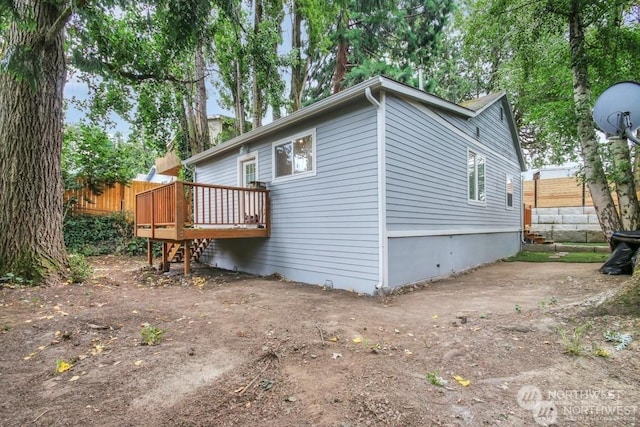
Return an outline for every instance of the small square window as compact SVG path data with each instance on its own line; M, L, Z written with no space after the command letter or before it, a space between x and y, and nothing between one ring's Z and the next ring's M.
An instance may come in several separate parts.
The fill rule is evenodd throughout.
M274 179L278 180L290 178L302 175L315 173L315 132L311 131L295 137L290 140L281 141L273 145L274 170Z

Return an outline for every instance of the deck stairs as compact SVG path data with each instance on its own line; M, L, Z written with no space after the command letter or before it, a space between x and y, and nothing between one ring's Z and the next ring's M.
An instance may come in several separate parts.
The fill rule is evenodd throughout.
M182 242L177 242L169 245L167 251L167 259L172 263L178 263L184 261L184 246ZM195 239L191 241L191 259L197 262L202 254L213 240L214 239Z
M538 233L530 231L531 230L525 230L524 233L524 239L527 243L544 244L551 244L555 243L551 240L548 240L542 235Z

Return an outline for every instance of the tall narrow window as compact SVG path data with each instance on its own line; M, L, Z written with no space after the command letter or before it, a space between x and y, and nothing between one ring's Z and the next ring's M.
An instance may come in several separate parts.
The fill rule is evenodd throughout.
M277 180L290 178L315 173L315 131L310 131L295 137L290 140L278 142L273 145L274 171L274 178Z
M514 185L513 178L511 175L507 175L506 178L506 207L509 208L513 208L513 201Z
M472 151L468 151L468 200L476 202L485 202L485 157Z

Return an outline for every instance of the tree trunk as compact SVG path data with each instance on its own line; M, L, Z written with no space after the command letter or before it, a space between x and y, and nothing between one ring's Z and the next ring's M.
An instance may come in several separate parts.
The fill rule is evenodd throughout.
M306 71L302 61L302 24L303 18L298 8L298 2L294 0L292 11L292 51L295 55L293 59L291 67L290 101L290 111L295 112L301 108L302 100L302 92L304 85L304 78Z
M258 64L254 55L252 57L253 66L252 93L252 128L256 129L262 125L262 117L263 113L262 109L263 101L263 88L260 87L259 82L259 77ZM253 30L257 40L263 13L262 0L254 0L254 26Z
M338 19L338 27L337 32L340 34L337 48L336 61L332 82L332 94L336 94L342 90L342 84L346 76L348 63L348 54L349 46L344 33L348 30L348 20L344 11L342 11Z
M238 135L244 134L244 125L245 117L243 96L242 79L241 64L239 58L236 62L235 79L236 87L233 93L234 97L235 123Z
M187 135L191 152L191 156L197 153L199 149L197 145L196 129L195 118L195 114L193 108L192 98L191 94L191 90L188 89L183 99L183 111L186 124Z
M615 171L615 178L616 190L618 197L620 217L622 222L622 226L624 230L638 230L640 223L640 215L636 190L630 156L629 143L626 137L610 137L609 142L611 147L612 159Z
M39 282L58 273L67 262L62 227L63 210L61 164L63 112L63 91L66 75L63 43L64 31L59 19L66 23L58 3L34 0L15 0L13 4L19 16L11 24L5 39L6 47L5 52L21 52L24 56L16 60L26 62L17 73L33 72L33 76L17 75L4 71L0 75L0 274L10 272L25 279Z
M195 59L195 103L194 107L195 111L195 134L197 150L191 154L197 154L204 151L210 147L211 143L209 133L206 102L207 104L207 93L205 81L205 65L202 41L196 46Z
M609 243L613 232L622 229L622 224L612 198L602 164L590 109L590 93L587 69L587 61L585 46L584 30L579 2L577 0L573 0L571 13L569 15L569 38L573 80L574 85L573 90L577 128L581 146L584 164L585 178L591 194L600 225Z

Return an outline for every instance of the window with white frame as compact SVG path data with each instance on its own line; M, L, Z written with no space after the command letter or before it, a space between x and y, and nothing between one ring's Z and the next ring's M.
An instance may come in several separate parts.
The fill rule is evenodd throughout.
M508 209L513 208L514 182L513 177L507 173L506 178L506 206Z
M284 141L277 142L273 144L273 155L274 163L273 167L274 173L274 180L282 180L306 175L315 174L315 131L311 130L300 134Z
M469 150L468 153L468 200L472 202L485 202L485 173L486 161L485 157L473 151Z

